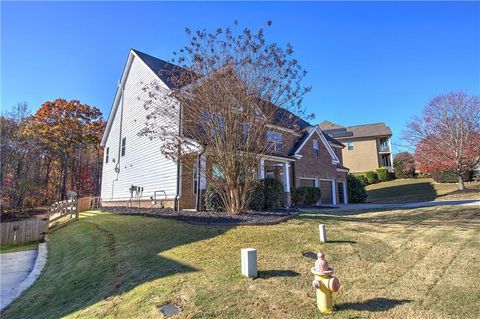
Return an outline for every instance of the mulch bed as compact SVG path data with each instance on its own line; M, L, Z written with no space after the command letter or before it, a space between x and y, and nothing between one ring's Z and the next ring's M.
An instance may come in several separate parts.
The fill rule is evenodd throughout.
M280 223L298 215L298 209L281 209L269 212L249 212L239 215L229 215L223 212L218 212L206 211L202 212L188 211L175 211L171 209L145 208L121 207L102 207L101 210L107 212L120 215L135 215L173 219L196 225L215 226L259 225L271 225Z

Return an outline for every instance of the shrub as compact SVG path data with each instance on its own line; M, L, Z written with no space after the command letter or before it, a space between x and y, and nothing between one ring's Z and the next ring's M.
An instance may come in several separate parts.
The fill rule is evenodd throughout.
M361 178L352 174L348 174L347 177L347 184L349 200L352 203L357 203L364 202L368 196L365 188L365 184L363 182Z
M297 188L292 188L292 200L297 206L306 205L311 206L317 204L320 199L321 199L321 192L319 188L315 187L301 187Z
M368 185L368 183L367 179L365 175L354 175L357 179L361 181L363 185Z
M366 177L368 184L373 184L378 182L378 177L376 173L377 172L371 171L367 171L365 177L366 175Z
M442 183L457 183L458 181L458 177L456 173L452 170L444 170L446 171L432 172L431 171L431 175L435 182ZM472 181L473 177L473 173L472 171L468 171L462 175L462 178L464 182Z
M414 157L411 153L407 152L401 152L396 155L393 160L393 165L395 173L396 178L411 178L415 177L415 164Z
M249 204L249 208L252 210L256 210L256 211L264 209L265 203L263 182L259 181L254 185L253 190L253 192L251 200Z
M216 192L212 186L209 186L205 192L204 198L205 200L205 206L207 210L220 211L224 209L222 200L219 194Z
M262 182L263 186L264 200L264 209L270 209L278 207L284 206L284 188L281 182L274 178L265 178Z
M382 182L387 181L389 176L387 168L381 167L383 168L378 168L376 171L377 177L378 175L378 180Z

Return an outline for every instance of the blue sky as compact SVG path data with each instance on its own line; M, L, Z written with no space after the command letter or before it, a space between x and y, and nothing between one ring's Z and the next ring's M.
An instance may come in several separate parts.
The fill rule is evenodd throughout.
M178 2L81 2L77 3L57 2L1 2L1 105L4 110L21 101L27 101L34 112L44 101L57 98L78 99L85 103L99 107L107 118L113 99L116 87L130 47L164 59L171 58L172 51L177 50L185 44L184 28L188 25L191 29L225 27L238 18L241 26L257 28L272 20L274 25L265 32L267 39L283 45L290 41L294 46L296 57L309 73L304 83L314 89L305 99L306 110L317 115L314 123L327 119L343 125L384 122L393 129L396 142L405 123L411 116L420 112L422 108L433 96L450 91L461 90L474 95L480 95L480 2L453 3L447 2L291 2L194 3Z

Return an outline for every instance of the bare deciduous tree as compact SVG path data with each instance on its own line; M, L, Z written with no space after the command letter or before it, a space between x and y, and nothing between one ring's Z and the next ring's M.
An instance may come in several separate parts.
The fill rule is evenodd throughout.
M254 33L248 28L238 31L238 23L234 22L234 28L218 29L213 33L185 30L190 40L188 45L174 54L176 58L172 60L179 67L171 65L168 71L169 89L158 83L146 83L144 89L149 95L144 101L145 107L151 111L142 134L162 140L161 152L166 156L178 161L203 153L208 162L214 164L219 178L209 178L209 183L221 197L225 208L230 214L238 214L244 211L252 199L260 155L271 152L272 145L267 143L266 134L273 124L289 128L297 128L299 118L292 114L303 116L302 97L309 89L301 85L301 80L307 74L293 57L293 47L289 45L284 49L274 43L268 44L264 37L263 28ZM181 123L180 133L172 129L175 123ZM207 168L200 165L201 171Z
M451 170L455 172L458 178L459 191L464 189L464 182L462 177L467 172L471 170L479 163L480 157L480 98L476 96L470 96L462 92L457 92L435 97L424 109L421 117L415 117L408 123L404 138L416 147L415 154L415 159L418 164L418 168L428 172L446 170Z

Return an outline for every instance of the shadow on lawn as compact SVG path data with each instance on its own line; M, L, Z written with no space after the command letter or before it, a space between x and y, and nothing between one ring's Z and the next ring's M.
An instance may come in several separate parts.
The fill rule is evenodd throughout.
M263 271L259 271L258 274L258 278L262 279L266 279L274 277L294 277L299 275L299 273L295 271L289 270L267 270Z
M191 225L175 221L168 222L163 219L148 219L149 222L140 222L139 217L107 215L100 213L86 213L80 220L50 235L49 246L49 262L37 282L16 301L2 311L1 318L36 317L41 314L46 318L60 318L101 302L111 302L112 298L119 296L145 283L180 273L196 272L198 269L181 261L162 256L162 253L183 245L216 237L228 231L231 227L206 227Z
M341 310L346 310L367 311L376 312L385 311L389 310L399 305L412 302L412 300L406 300L404 299L400 300L384 298L375 298L361 302L356 302L339 304L335 307Z

